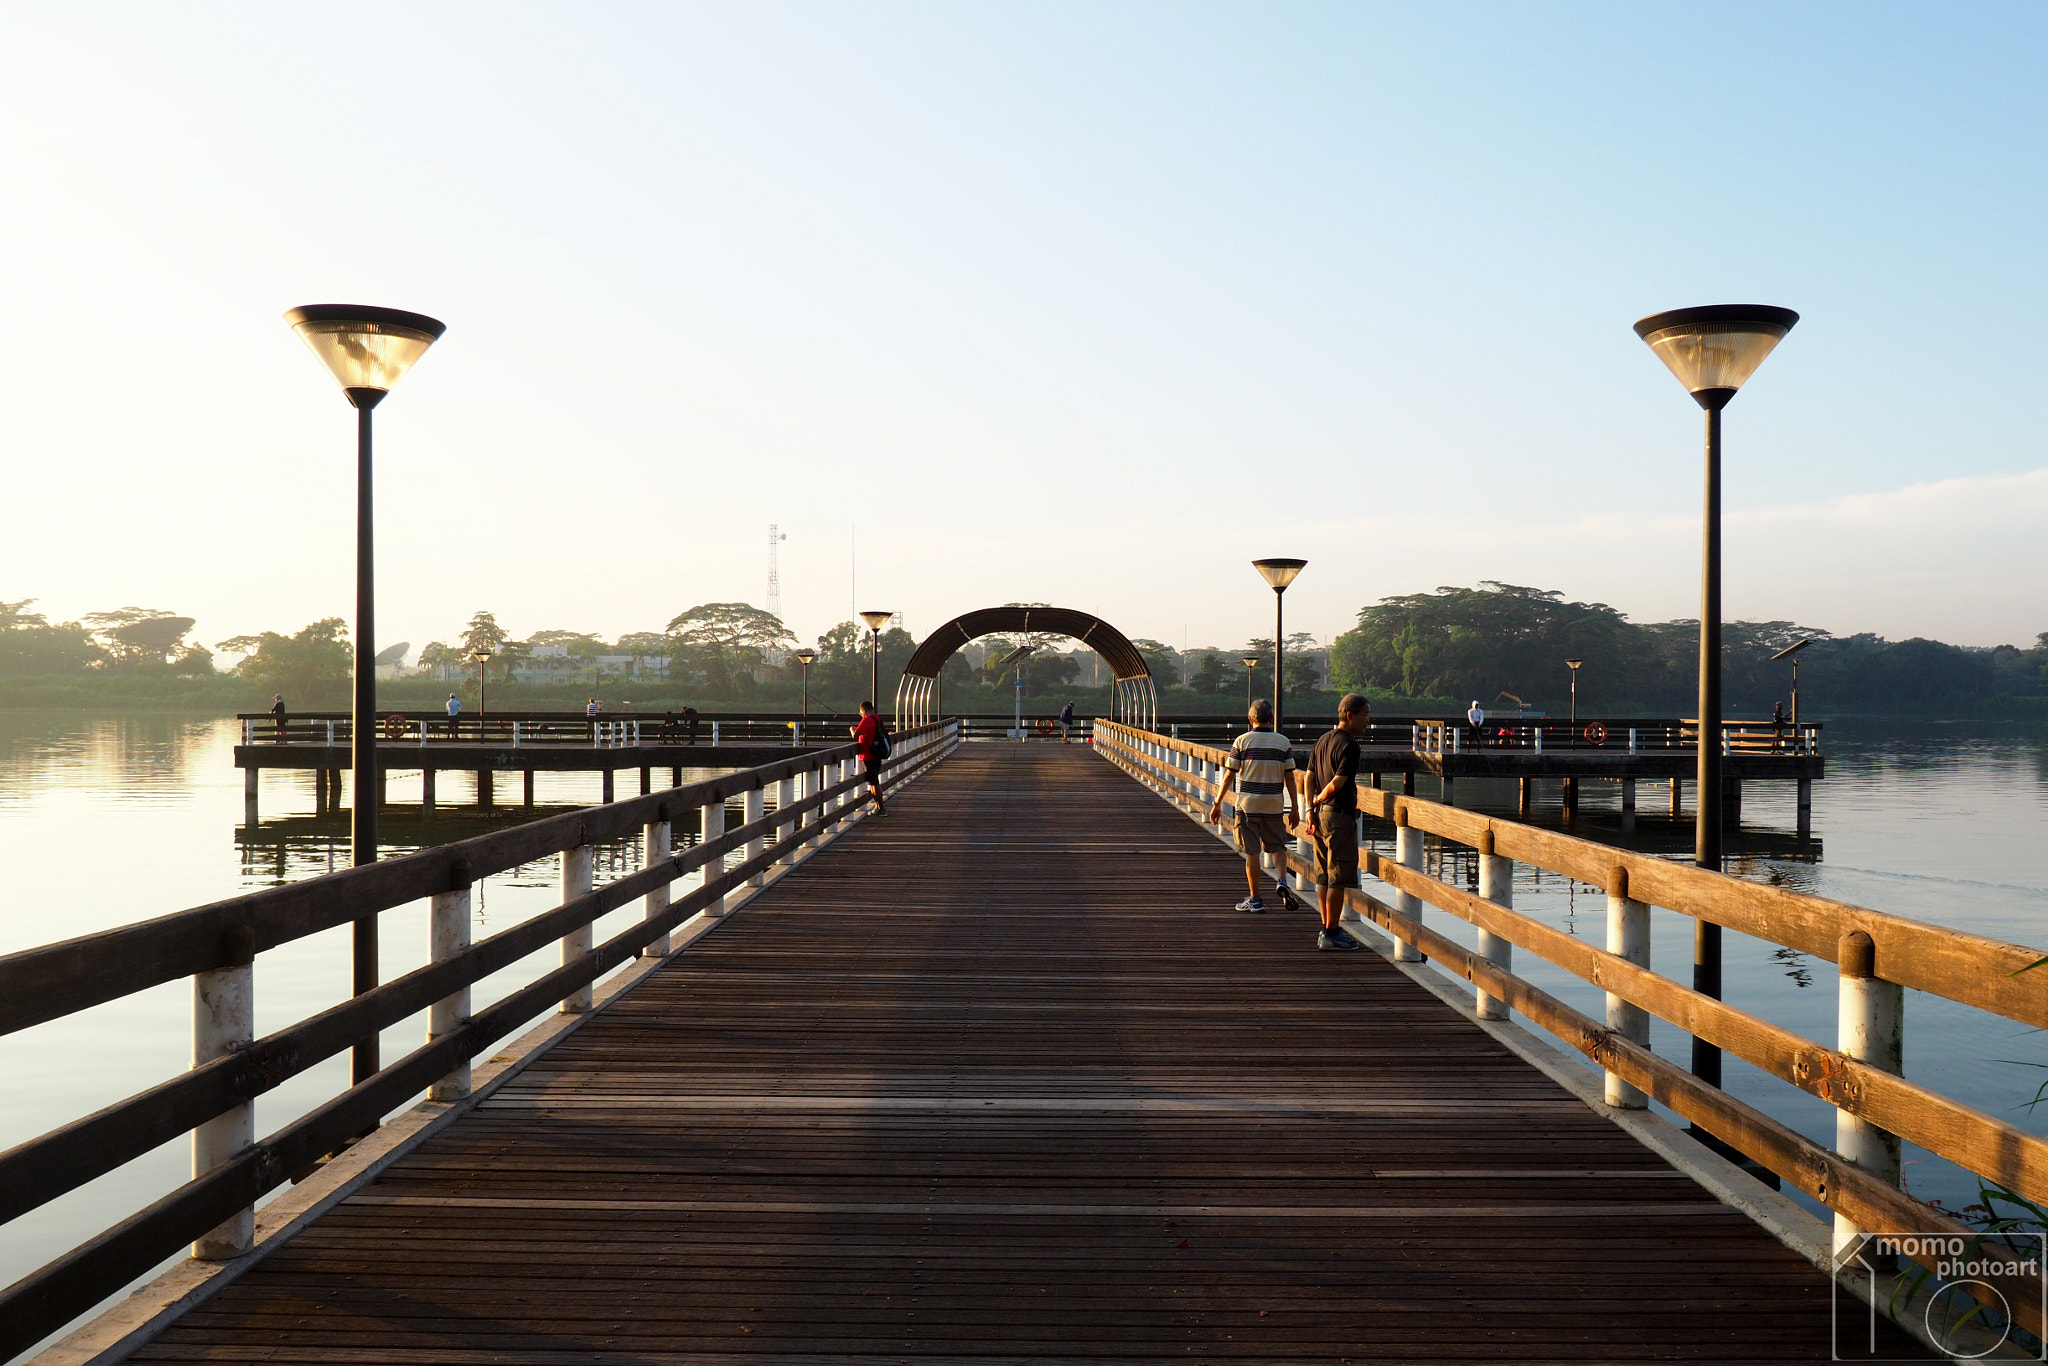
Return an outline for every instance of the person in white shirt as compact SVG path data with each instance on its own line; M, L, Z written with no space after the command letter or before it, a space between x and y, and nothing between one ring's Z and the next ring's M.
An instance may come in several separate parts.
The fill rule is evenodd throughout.
M1479 702L1476 698L1471 704L1466 714L1468 721L1475 731L1485 723L1486 715Z

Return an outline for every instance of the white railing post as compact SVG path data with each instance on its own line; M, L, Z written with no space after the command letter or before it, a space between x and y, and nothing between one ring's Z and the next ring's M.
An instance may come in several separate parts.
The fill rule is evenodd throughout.
M246 719L241 722L242 730L242 745L247 746L254 744L254 722Z
M775 798L778 818L776 829L777 846L793 838L796 830L794 817L784 819L798 798L798 778L793 775L777 781ZM791 866L794 861L792 845L791 852L785 854L776 861L783 867Z
M1494 833L1489 830L1482 834L1479 852L1479 879L1478 896L1504 909L1512 909L1514 861L1493 852ZM1477 933L1477 952L1489 963L1505 972L1512 972L1512 943L1508 939L1480 929ZM1504 1001L1481 989L1476 993L1476 1012L1482 1020L1507 1020L1511 1013Z
M701 807L700 843L708 843L726 832L725 803L722 797ZM722 875L724 859L721 855L705 862L701 867L702 885L707 885ZM705 912L714 919L725 914L725 897L719 897L705 906Z
M664 807L657 811L658 819L643 826L643 868L669 861L673 853L673 839L672 822L665 818L668 810ZM672 884L664 882L648 891L644 899L644 919L652 921L667 913L671 904ZM640 951L641 958L657 958L666 956L670 949L670 936L665 931Z
M194 1068L246 1048L254 1040L253 987L253 955L247 961L202 972L194 975ZM202 1123L192 1131L192 1169L195 1179L249 1147L254 1141L254 1103L250 1100ZM254 1241L254 1207L244 1207L194 1242L191 1255L198 1260L223 1261L249 1253Z
M743 823L752 824L764 818L766 793L763 786L755 786L745 793L743 799ZM744 847L744 858L749 861L760 857L765 851L765 838L758 835L748 841ZM756 888L764 884L766 872L757 872L747 879L746 885Z
M588 843L563 851L562 878L562 899L565 903L592 892L594 881L594 849ZM587 923L569 932L561 941L561 956L564 966L588 951L594 946L594 925ZM590 1010L594 999L594 984L584 984L565 998L561 1006L561 1013L578 1013Z
M1878 977L1874 941L1865 931L1850 931L1838 941L1839 992L1838 1051L1896 1076L1902 1072L1903 1042L1903 987ZM1837 1109L1835 1150L1859 1169L1896 1187L1901 1171L1901 1141L1897 1136L1845 1110ZM1837 1266L1851 1260L1860 1250L1864 1231L1842 1214L1835 1215L1834 1252Z
M1424 842L1422 833L1409 825L1406 804L1400 804L1395 809L1396 841L1396 863L1420 873L1423 865ZM1396 914L1420 922L1423 904L1418 896L1396 889L1394 910ZM1425 957L1415 945L1396 937L1394 962L1421 962Z
M450 889L430 897L430 962L439 963L464 953L471 947L472 891L468 868L458 863ZM471 1017L471 987L466 985L430 1006L427 1036L429 1043L455 1031ZM429 1087L429 1100L448 1102L466 1098L471 1092L471 1062L466 1058Z
M513 748L520 748L522 735L520 721L516 719L512 721L511 743Z
M1534 752L1539 754L1543 752L1543 725L1539 723L1533 728Z
M329 748L333 747L336 742L336 722L329 720L326 724L326 743Z
M712 723L712 747L718 747L721 745L721 724L718 720L714 719Z
M1628 752L1632 757L1638 753L1638 735L1637 728L1631 726L1628 731Z
M1607 899L1607 951L1645 969L1650 965L1651 918L1649 904L1629 898L1629 879L1626 867L1617 866L1611 876ZM1606 1017L1609 1028L1625 1039L1647 1048L1650 1041L1650 1017L1647 1010L1628 1002L1614 992L1606 993ZM1644 1092L1610 1071L1605 1074L1605 1102L1612 1107L1626 1109L1646 1109L1648 1100Z

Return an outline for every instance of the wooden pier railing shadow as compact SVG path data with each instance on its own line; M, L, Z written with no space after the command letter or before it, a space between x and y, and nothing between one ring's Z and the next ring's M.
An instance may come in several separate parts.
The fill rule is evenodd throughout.
M1802 1361L1829 1357L1832 1286L1807 1261L1586 1106L1382 956L1315 953L1305 917L1235 915L1239 861L1085 746L986 744L959 747L915 786L772 883L448 1124L128 1352L154 1362L739 1364L1091 1360ZM1893 1357L1925 1353L1882 1322L1879 1343Z

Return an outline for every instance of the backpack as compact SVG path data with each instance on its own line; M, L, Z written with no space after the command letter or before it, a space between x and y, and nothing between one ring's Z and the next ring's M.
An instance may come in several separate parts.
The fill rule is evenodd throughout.
M886 760L891 756L892 748L886 725L877 714L876 736L871 748L871 757L877 761Z

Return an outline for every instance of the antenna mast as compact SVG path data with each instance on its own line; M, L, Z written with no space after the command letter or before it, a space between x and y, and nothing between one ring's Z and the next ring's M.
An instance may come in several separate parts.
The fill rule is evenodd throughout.
M786 538L786 534L780 533L778 525L771 522L768 529L768 559L767 612L781 622L781 609L779 575L779 543ZM772 648L764 652L765 661L770 667L783 668L786 658L786 652L778 648Z

